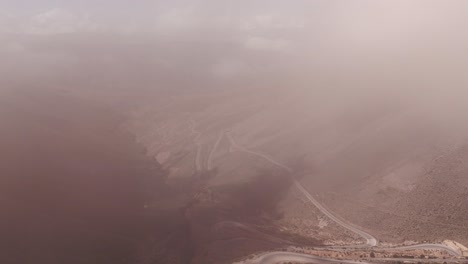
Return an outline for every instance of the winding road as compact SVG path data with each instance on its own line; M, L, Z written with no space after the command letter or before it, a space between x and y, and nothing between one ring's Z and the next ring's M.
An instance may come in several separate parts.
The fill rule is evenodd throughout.
M194 120L192 119L190 120L191 126L191 132L196 135L193 141L196 147L195 165L196 171L200 171L202 170L201 153L202 146L199 140L201 136L201 133L195 129L196 125Z
M363 245L369 247L375 247L378 243L377 239L371 235L361 230L342 220L336 216L322 205L304 188L300 182L294 179L294 183L300 192L304 194L309 201L315 206L325 215L333 221L344 228L352 232L357 234L362 237L366 240L366 245ZM230 142L234 149L264 158L266 160L286 170L287 172L292 173L293 171L291 168L285 165L278 162L264 154L257 152L252 151L238 145L230 133L226 133ZM357 245L352 247L358 247Z
M369 247L373 247L377 246L378 242L377 239L368 233L357 228L345 222L336 216L323 206L316 200L313 197L298 181L294 182L297 188L306 196L308 200L314 204L320 211L333 221L339 225L357 234L367 240L365 245L347 246L348 247L363 247L361 246Z
M293 172L292 168L289 167L276 161L270 157L265 154L248 150L248 149L237 144L230 132L226 132L226 134L231 144L233 150L234 149L235 150L236 149L242 152L244 152L257 156L261 157L273 164L284 169L288 172L291 173Z
M219 145L225 133L224 129L223 131L221 131L216 142L215 143L208 156L207 163L207 170L212 170L213 168L212 166L213 156Z
M330 259L318 257L306 254L295 253L291 252L270 252L261 255L249 260L238 262L233 263L236 264L260 264L271 263L271 264L275 263L298 262L304 263L323 264L337 264L341 263L346 264L369 264L368 262L340 260Z
M244 261L238 263L253 264L271 264L292 261L322 264L329 263L346 263L350 264L359 263L367 263L365 262L360 262L328 259L317 257L311 255L288 252L268 252L260 255L253 259ZM378 240L368 233L342 220L322 205L304 188L300 182L295 179L293 179L295 185L298 190L301 191L312 204L331 220L346 229L364 238L367 242L363 245L355 245L345 246L341 248L370 248L378 246ZM382 248L379 249L392 250L413 250L417 249L430 250L444 250L454 256L461 257L461 252L443 244L420 244L407 246ZM260 157L281 168L290 173L294 172L291 168L262 153L256 152L248 149L237 144L230 132L225 132L231 144L231 149L236 150Z

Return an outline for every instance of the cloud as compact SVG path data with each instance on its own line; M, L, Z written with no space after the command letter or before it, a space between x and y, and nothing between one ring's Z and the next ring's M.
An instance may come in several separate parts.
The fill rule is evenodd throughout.
M290 45L290 41L284 39L274 38L268 38L256 36L251 36L246 39L244 43L244 47L248 49L256 50L269 51L284 51L288 49Z
M306 27L306 20L299 17L282 16L270 14L257 14L259 15L254 15L250 17L243 19L240 24L241 29L249 31L254 30L277 30L300 29Z
M155 26L156 24L156 30L161 31L176 31L200 26L200 22L196 15L189 9L171 9L164 13L163 13L156 17Z
M152 28L157 32L180 32L196 30L221 30L234 31L238 29L241 19L242 18L233 16L220 14L210 14L208 15L200 11L189 8L174 8L158 14L152 24L156 25Z
M89 16L75 14L67 10L58 8L54 8L35 15L28 19L20 26L20 30L22 33L46 35L51 34L58 34L78 32L89 31L95 31L99 29L98 25L90 20Z

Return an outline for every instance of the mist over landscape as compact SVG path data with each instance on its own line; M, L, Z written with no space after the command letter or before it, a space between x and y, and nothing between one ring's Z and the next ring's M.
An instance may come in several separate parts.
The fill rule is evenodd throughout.
M56 264L257 263L466 263L468 256L468 74L468 2L455 0L360 0L234 1L190 0L99 1L3 0L0 6L0 263L13 264L38 263Z

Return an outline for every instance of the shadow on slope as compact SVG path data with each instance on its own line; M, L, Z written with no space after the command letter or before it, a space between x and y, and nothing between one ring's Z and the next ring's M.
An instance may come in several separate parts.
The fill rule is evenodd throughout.
M1 239L0 262L13 264L20 263L100 263L170 263L170 259L175 259L174 263L186 263L190 251L184 231L187 225L180 210L175 206L160 212L145 210L145 204L150 199L167 199L172 192L164 185L165 174L154 161L150 160L134 142L132 136L119 129L121 117L98 105L77 100L65 94L33 90L11 92L0 99L0 161L0 206L2 213L0 224ZM141 250L149 245L159 249L157 257Z

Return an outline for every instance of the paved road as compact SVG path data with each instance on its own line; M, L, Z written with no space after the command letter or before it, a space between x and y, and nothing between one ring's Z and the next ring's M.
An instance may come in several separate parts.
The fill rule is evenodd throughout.
M212 170L213 167L212 166L213 157L214 153L217 149L225 133L225 131L221 131L219 136L213 147L210 152L207 161L207 170Z
M311 202L324 214L333 221L337 223L339 225L359 235L365 239L366 239L366 244L365 246L369 247L373 247L377 245L377 239L371 235L351 225L340 219L323 206L304 188L299 182L295 180L294 182L297 188L305 195L307 199ZM360 247L358 246L353 246L356 247Z
M307 197L307 199L311 202L325 215L333 221L344 228L349 230L357 234L362 237L366 240L366 246L373 247L377 245L377 239L371 235L349 224L335 216L335 215L323 206L303 187L299 181L295 180L294 181L295 186ZM274 164L284 169L290 173L293 171L291 168L285 165L278 162L264 154L257 152L252 151L238 145L230 133L227 133L230 142L234 149L248 153L254 155L261 157Z
M335 264L339 263L346 264L370 264L373 262L359 261L339 260L316 257L311 255L297 253L277 251L278 252L270 252L260 255L255 258L233 263L234 264L275 264L291 262L322 264ZM372 259L380 263L383 261L390 261L401 262L403 261L418 262L418 259L404 258L376 258ZM424 259L424 262L442 263L448 261L445 259Z
M192 119L190 120L191 126L191 132L196 135L193 141L196 147L196 151L195 164L196 171L201 171L202 169L201 153L201 149L202 147L200 141L199 143L200 136L201 138L201 133L195 129L196 125L195 121Z
M287 252L269 252L271 253L266 253L259 256L253 259L241 261L242 262L236 262L233 264L274 264L290 262L312 263L315 264L335 264L339 263L348 264L370 264L367 262L362 262L342 260L338 260L322 258L310 255L297 253Z
M309 255L289 252L268 252L270 253L265 253L252 260L248 260L237 263L244 264L271 264L292 261L323 264L334 263L346 263L350 264L359 263L367 263L365 262L360 262L341 260L337 260L321 258ZM322 205L303 187L299 181L294 180L295 185L307 198L311 202L324 214L339 225L357 234L366 239L366 244L362 245L356 245L346 246L342 248L362 248L375 247L378 243L377 239L368 233L340 219ZM445 250L455 256L462 256L459 251L445 245L439 244L419 244L415 245L390 248L379 248L386 250L412 250L416 249L437 250ZM232 149L248 153L262 158L282 168L291 173L293 170L287 166L276 161L265 154L249 150L237 144L231 134L228 131L226 134L231 144Z
M252 151L237 144L234 139L230 133L231 132L227 132L226 134L231 144L232 148L244 152L257 156L261 157L274 164L284 169L290 173L293 171L292 169L287 166L276 161L270 157L265 154L257 152Z

